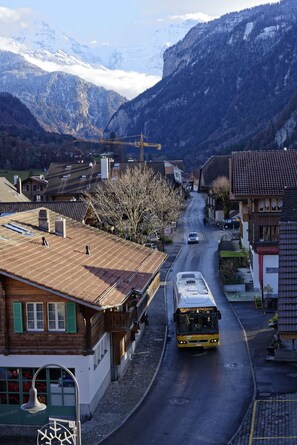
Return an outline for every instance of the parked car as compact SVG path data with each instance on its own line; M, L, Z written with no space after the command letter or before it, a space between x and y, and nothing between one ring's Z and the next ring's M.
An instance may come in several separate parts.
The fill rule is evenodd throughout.
M240 221L239 219L231 218L229 219L224 219L223 222L223 228L226 229L238 229L240 226Z
M187 240L188 244L200 243L199 242L199 237L197 232L191 232L188 234L188 238Z

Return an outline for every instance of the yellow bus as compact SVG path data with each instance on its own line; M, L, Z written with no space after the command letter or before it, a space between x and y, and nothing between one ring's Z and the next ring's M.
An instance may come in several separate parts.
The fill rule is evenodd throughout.
M187 271L177 273L174 285L174 321L176 325L176 336L178 348L195 347L211 348L216 347L220 344L219 331L219 324L218 322L221 318L221 314L216 305L213 295L200 271Z

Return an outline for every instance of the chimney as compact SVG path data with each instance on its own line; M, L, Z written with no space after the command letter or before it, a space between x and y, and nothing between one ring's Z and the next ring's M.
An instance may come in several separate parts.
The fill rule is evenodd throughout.
M55 233L57 236L61 236L64 238L66 238L66 220L65 218L61 218L56 220L55 221Z
M90 246L88 245L86 245L86 254L89 255L91 254Z
M50 232L50 223L48 211L45 209L41 209L39 212L39 229L48 232Z
M18 177L16 185L17 191L19 194L22 194L22 182L21 178Z
M101 157L101 179L105 180L108 179L109 179L110 167L109 162L109 158L107 158L103 157L102 159Z
M19 176L18 175L14 175L13 178L13 183L15 187L17 184L17 183Z

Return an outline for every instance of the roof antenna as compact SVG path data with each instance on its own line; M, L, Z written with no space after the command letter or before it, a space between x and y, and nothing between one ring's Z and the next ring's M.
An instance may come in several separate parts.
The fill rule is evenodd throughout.
M45 246L49 247L49 244L45 237L42 237L42 245Z
M86 254L89 255L91 254L90 246L88 245L86 245Z

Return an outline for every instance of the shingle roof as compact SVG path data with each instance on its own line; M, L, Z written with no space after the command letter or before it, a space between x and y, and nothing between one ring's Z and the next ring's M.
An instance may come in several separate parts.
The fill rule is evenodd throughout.
M64 201L34 202L28 201L30 202L0 202L0 215L7 213L16 213L43 207L47 208L53 211L62 215L67 216L79 222L83 222L86 216L87 211L89 204L83 201Z
M232 154L232 176L231 185L232 191L235 196L244 196L282 195L286 187L297 187L297 150L275 150L273 151L261 151L237 152Z
M288 222L280 222L279 243L279 267L278 302L278 330L279 334L283 334L294 333L297 339L297 221L292 221Z
M278 305L278 330L279 334L291 334L297 337L297 189L285 189L281 219L279 227L279 270Z
M297 221L297 188L287 188L289 189L285 189L284 194L283 204L281 216L280 220L288 222L289 221Z
M225 176L229 179L229 163L230 155L215 155L208 159L206 163L201 167L200 171L199 188L204 187L211 188L212 184L215 179L221 176Z
M12 184L4 177L0 177L0 202L8 202L6 201L15 202L22 202L29 201L29 200L26 196L21 193L18 193L16 187Z
M38 221L40 208L0 218L0 273L28 283L59 295L72 298L93 307L102 308L118 306L122 304L132 289L143 290L161 267L166 255L160 252L117 237L73 220L66 217L66 239L55 234L55 220L59 219L60 215L47 209L49 217L51 229L50 233L40 230ZM86 245L90 246L91 255L86 255ZM49 247L43 245L41 237L45 237Z
M45 179L48 181L47 187L44 194L46 196L54 195L77 194L83 193L85 191L92 191L101 179L101 174L100 176L101 168L100 163L94 163L86 164L82 163L78 164L56 163L51 163Z

